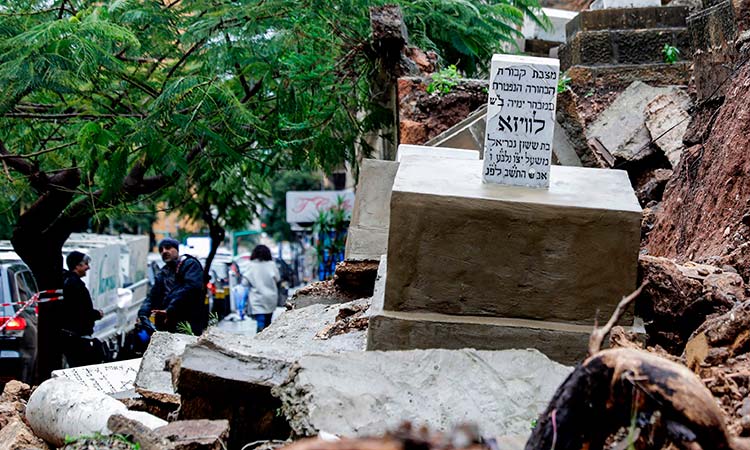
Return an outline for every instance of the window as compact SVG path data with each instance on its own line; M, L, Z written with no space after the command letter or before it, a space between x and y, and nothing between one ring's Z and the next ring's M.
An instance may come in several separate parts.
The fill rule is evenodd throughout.
M17 290L17 302L26 302L33 297L33 296L37 291L35 281L30 271L26 270L15 273L14 279ZM20 304L15 304L14 308L17 312L22 305Z

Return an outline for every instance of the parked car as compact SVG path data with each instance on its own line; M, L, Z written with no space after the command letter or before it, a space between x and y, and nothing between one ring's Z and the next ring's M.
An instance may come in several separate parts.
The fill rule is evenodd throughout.
M35 366L36 354L37 319L36 311L34 307L27 308L21 311L21 304L27 301L38 291L37 285L31 272L15 253L3 251L0 255L0 305L0 325L7 324L4 330L0 332L0 385L12 379L18 379L28 383L32 381Z

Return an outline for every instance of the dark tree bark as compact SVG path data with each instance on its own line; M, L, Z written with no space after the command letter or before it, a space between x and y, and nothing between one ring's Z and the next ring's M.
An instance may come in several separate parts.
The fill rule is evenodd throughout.
M747 440L729 436L724 421L724 416L710 392L696 376L684 366L643 351L631 349L611 349L597 353L578 366L557 391L526 444L526 450L561 450L602 449L606 439L624 428L634 427L642 431L633 438L636 448L662 448L663 443L672 442L677 448L694 450L723 449L741 450L750 449Z

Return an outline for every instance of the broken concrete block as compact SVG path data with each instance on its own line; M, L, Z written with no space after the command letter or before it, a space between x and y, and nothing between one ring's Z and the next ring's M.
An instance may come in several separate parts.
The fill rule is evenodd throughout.
M26 418L36 435L57 446L62 446L67 438L108 432L107 423L110 416L118 414L140 422L151 429L166 425L166 421L146 413L128 410L122 403L99 391L85 386L66 378L51 378L40 385L31 395L26 408Z
M334 284L333 280L326 280L312 283L297 290L291 298L285 304L292 309L298 309L307 307L314 304L325 305L334 305L349 302L356 299L352 294L344 291ZM350 227L349 232L351 236L352 229Z
M156 332L152 336L148 347L142 358L139 370L134 383L136 392L146 398L166 403L179 404L179 397L174 390L171 373L167 365L169 360L173 357L182 354L187 345L197 342L197 337L181 334L162 332Z
M477 423L482 435L524 434L528 432L530 423L545 407L557 387L570 372L570 368L554 362L535 350L478 351L470 349L458 350L423 350L312 355L299 358L288 380L273 391L283 403L282 411L289 418L292 429L298 436L310 436L322 431L346 437L379 435L396 428L402 420L436 429L447 430L461 422Z
M389 222L389 213L390 195L393 179L398 168L398 163L393 161L383 161L366 159L361 162L359 179L356 191L355 201L346 244L345 255L347 259L376 259L386 251Z
M641 211L625 171L552 166L550 189L522 188L481 183L481 161L409 157L402 161L393 187L386 287L384 310L403 312L424 312L463 316L514 318L559 322L578 325L592 325L596 318L608 318L621 298L635 289L640 233Z
M168 448L172 450L222 450L226 448L224 444L227 440L229 432L229 423L225 420L192 420L188 421L176 421L155 430L155 433L167 442Z
M0 450L49 450L48 446L43 440L36 436L20 418L16 418L0 429Z
M226 333L213 329L203 334L195 344L187 346L182 356L177 383L177 391L181 397L180 419L228 419L230 424L229 448L238 448L252 441L270 439L286 439L290 431L285 418L277 416L277 410L281 405L278 399L271 395L271 388L282 383L288 375L289 367L300 356L312 353L334 353L356 351L363 351L365 346L365 330L332 336L328 339L315 339L316 334L333 323L343 304L334 306L314 305L296 310L286 311L262 333L250 337ZM357 305L368 301L359 300L351 303Z
M645 114L645 124L654 142L664 153L673 168L677 167L684 147L683 138L690 122L690 116L688 112L691 103L690 98L684 90L674 89L670 93L658 95L646 105Z
M638 161L652 154L654 149L650 146L651 137L645 123L646 116L645 109L650 102L661 95L678 95L679 89L675 87L653 87L639 81L636 81L629 85L605 111L601 113L593 123L588 127L586 133L588 140L597 139L606 150L619 161Z

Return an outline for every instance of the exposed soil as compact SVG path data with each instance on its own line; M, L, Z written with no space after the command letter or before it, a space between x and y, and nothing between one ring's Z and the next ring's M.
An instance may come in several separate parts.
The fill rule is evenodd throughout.
M746 181L750 172L750 158L746 157L750 144L750 90L746 88L750 83L750 65L745 65L736 77L728 90L725 103L719 108L716 118L704 144L694 145L684 152L680 163L665 190L663 203L654 226L644 245L649 254L685 260L703 261L728 255L748 240L750 233L750 221L742 219L750 213L750 184ZM739 272L747 272L746 268L735 267Z

